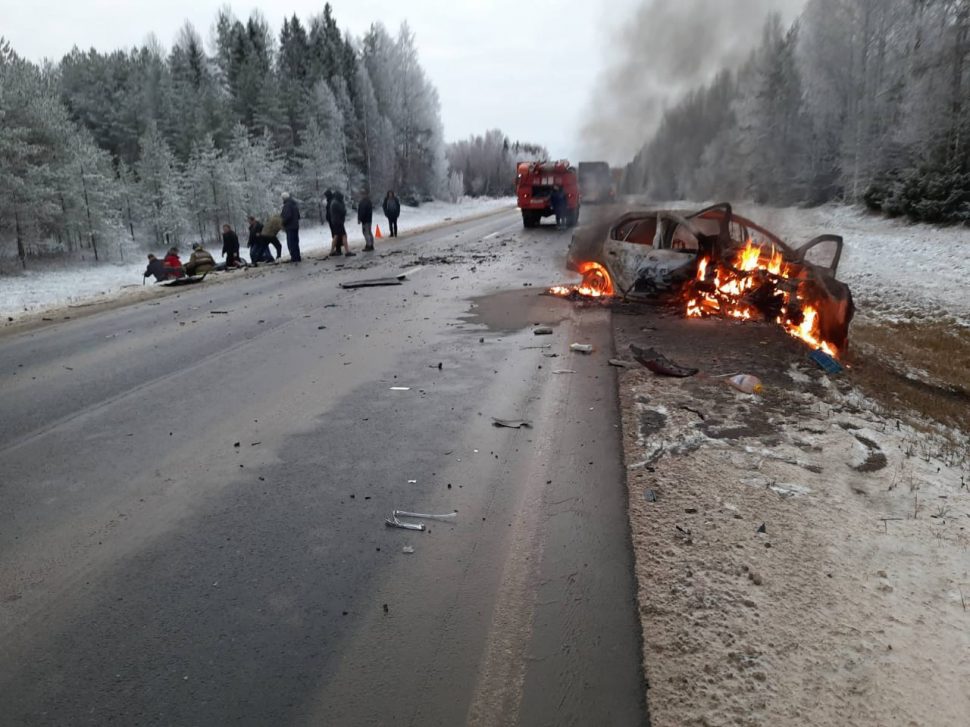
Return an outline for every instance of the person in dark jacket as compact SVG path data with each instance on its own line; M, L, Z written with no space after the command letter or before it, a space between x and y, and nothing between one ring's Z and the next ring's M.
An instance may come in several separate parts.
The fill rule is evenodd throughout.
M331 229L334 235L334 244L335 250L331 254L338 256L344 254L348 256L356 255L350 250L345 227L346 215L346 208L342 193L338 191L334 195L330 210L331 216ZM342 248L345 248L344 252L340 252Z
M557 229L561 229L565 226L567 210L566 197L562 189L559 185L555 185L550 196L550 203L555 215Z
M252 216L249 216L249 229L248 245L250 252L250 258L251 262L254 266L261 262L273 262L274 259L269 250L269 241L262 235L263 227L262 223Z
M240 244L238 236L229 224L224 224L222 236L223 241L222 256L226 258L226 268L231 268L240 267L242 263L239 256Z
M388 191L382 205L383 212L388 221L389 233L390 237L396 237L398 233L397 221L401 211L400 202L393 191Z
M301 262L299 242L299 224L300 216L299 209L296 203L286 191L282 194L283 203L282 210L280 215L283 223L283 228L286 232L287 244L291 259L291 262Z
M370 199L368 192L364 191L358 203L358 208L357 213L358 217L358 221L361 226L365 243L364 251L374 251L374 238L372 232L373 205Z
M166 265L164 261L160 260L153 254L148 254L148 263L147 268L143 275L143 279L151 276L155 277L156 282L161 282L175 277L170 268Z

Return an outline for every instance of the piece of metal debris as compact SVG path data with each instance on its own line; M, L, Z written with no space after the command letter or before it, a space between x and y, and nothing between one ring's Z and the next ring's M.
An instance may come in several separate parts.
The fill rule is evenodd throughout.
M553 329L548 326L538 326L533 329L534 335L550 335L553 333Z
M628 361L621 359L615 359L615 358L608 361L609 365L616 367L630 369L639 368L640 364L636 362L632 361Z
M512 428L516 429L523 428L531 428L532 426L531 421L519 419L512 420L493 418L493 426L497 427Z
M384 278L377 278L339 283L340 287L346 289L351 289L365 287L396 286L402 284L402 277L388 277Z
M698 369L684 366L672 362L652 348L642 348L634 344L630 344L630 349L635 359L645 367L658 375L662 375L682 378L692 376L698 373Z
M432 514L418 513L400 510L394 510L393 515L396 520L399 517L404 517L427 520L452 521L456 519L458 514L457 511L443 514Z
M593 346L590 344L572 343L570 346L570 350L581 353L588 354L593 352Z
M415 551L413 547L406 545L402 547L402 552L406 554L413 554ZM385 603L384 609L386 613L387 611L387 605Z
M388 390L395 391L409 391L411 387L401 386L393 386L388 388L390 389Z
M424 531L426 528L424 524L420 523L409 523L398 520L396 516L390 518L386 518L385 521L386 526L409 530L420 531Z

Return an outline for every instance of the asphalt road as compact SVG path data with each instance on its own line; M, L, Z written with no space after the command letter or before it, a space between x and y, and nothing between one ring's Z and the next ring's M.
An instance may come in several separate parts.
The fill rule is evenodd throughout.
M313 261L232 274L232 278L0 337L0 723L35 725L507 725L645 725L646 721L614 376L606 361L613 345L609 314L536 294L562 277L568 235L545 228L526 231L510 211L400 240L351 262ZM453 523L433 522L424 534L384 526L393 508L458 515ZM398 273L422 264L401 286L342 290L338 282ZM532 429L495 428L491 417L530 419ZM571 341L592 342L598 351L589 357L567 351ZM530 326L539 321L554 324L553 336L533 336Z

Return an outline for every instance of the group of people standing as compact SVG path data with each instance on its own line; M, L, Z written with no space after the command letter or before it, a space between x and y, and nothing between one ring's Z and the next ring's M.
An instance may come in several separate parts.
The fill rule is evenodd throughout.
M350 250L346 230L346 207L342 193L327 189L325 193L326 205L325 219L331 230L332 240L330 255L335 256L345 255L352 256L357 254ZM357 213L357 220L361 227L365 243L363 251L374 251L374 237L372 229L373 219L373 204L366 189L358 200ZM397 222L400 215L400 202L393 191L388 191L382 204L382 209L388 221L389 237L397 237Z
M252 215L248 216L248 242L251 264L279 261L282 254L282 246L277 236L281 230L285 231L291 262L299 263L302 259L299 239L300 211L296 201L285 191L282 195L282 208L280 214L269 217L265 224ZM195 243L189 263L182 265L177 248L172 247L162 261L152 254L148 255L149 263L143 277L153 276L159 281L195 275L203 275L216 267L215 259L200 243ZM326 207L326 219L332 235L330 256L355 256L349 246L346 229L347 210L343 194L329 190L325 191ZM224 224L222 234L223 245L222 252L226 269L247 265L240 257L240 243L238 235L229 224ZM373 221L373 205L366 190L358 201L357 216L365 241L364 251L374 251L374 238L371 228ZM393 191L388 191L382 203L382 209L388 221L389 237L396 237L401 207L400 202ZM275 248L276 256L269 250Z

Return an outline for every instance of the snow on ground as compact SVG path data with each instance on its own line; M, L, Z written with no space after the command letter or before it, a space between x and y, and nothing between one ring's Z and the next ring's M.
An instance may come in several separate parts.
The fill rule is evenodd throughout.
M894 320L922 320L926 318L945 318L970 327L970 300L965 291L970 272L970 230L963 227L937 227L884 218L855 207L831 205L808 209L737 205L737 211L762 225L796 247L823 233L840 234L845 239L838 277L850 286L860 315L867 317Z
M147 261L141 256L134 261L105 263L79 262L44 264L41 269L27 271L22 274L0 276L0 315L5 320L64 306L114 298L128 291L142 288L142 275ZM404 207L399 221L399 234L406 235L446 221L463 219L514 205L514 198L465 198L457 204L438 201L427 203L417 208ZM320 226L301 229L301 252L318 253L330 249L330 231ZM347 224L351 250L358 251L363 247L363 238L359 225ZM375 224L387 235L387 220L378 212L375 216ZM304 209L307 223L312 217L312 209ZM222 245L210 250L217 259ZM281 233L280 237L286 259L285 235ZM244 231L237 231L245 246ZM183 249L182 260L188 260L188 253ZM356 220L353 211L349 211L349 220ZM158 249L155 254L162 254L164 250Z

